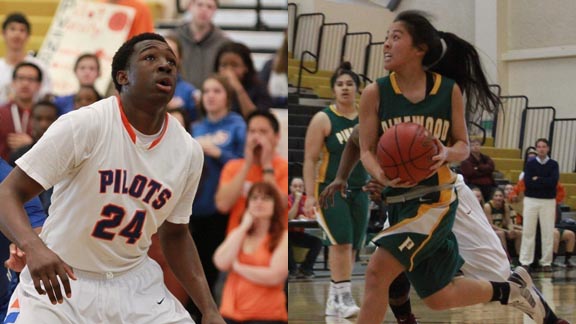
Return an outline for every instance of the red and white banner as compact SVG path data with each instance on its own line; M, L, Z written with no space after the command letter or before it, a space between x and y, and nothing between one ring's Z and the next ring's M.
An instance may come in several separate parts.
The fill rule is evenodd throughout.
M100 60L101 75L95 84L96 88L101 94L105 94L111 81L111 67L112 59L116 51L125 41L133 21L134 15L134 9L129 7L102 3L77 0L61 0L51 25L37 56L47 67L52 80L52 92L57 95L67 95L75 93L78 88L78 82L73 70L76 59L81 55L87 53L96 54Z

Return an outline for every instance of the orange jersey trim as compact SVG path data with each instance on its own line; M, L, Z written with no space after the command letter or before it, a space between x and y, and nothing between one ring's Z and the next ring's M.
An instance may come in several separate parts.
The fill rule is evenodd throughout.
M129 122L125 114L121 99L118 96L117 99L120 111L122 123L128 134L131 140L135 144L136 142L136 134L133 128ZM168 114L166 114L163 128L161 133L150 145L147 149L149 150L156 146L163 138L167 130L168 126L168 121L169 119Z

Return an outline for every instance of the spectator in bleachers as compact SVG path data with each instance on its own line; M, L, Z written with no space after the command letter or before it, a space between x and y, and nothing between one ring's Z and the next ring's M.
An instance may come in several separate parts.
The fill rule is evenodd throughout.
M169 35L164 37L177 57L178 61L178 77L175 92L173 98L168 104L168 109L181 108L187 113L187 120L194 122L199 117L196 110L196 101L199 101L200 91L196 89L193 85L182 78L182 49L179 40L174 36ZM189 128L189 124L184 127Z
M190 230L195 241L209 286L213 291L219 274L212 261L212 257L216 249L225 238L228 219L227 213L221 213L217 210L215 198L222 170L228 161L243 158L246 136L246 124L241 116L234 112L230 111L232 94L232 90L224 77L213 74L205 80L202 89L202 95L199 107L205 117L193 125L191 131L192 135L200 144L204 153L204 167L199 190L194 202L192 216L190 220Z
M214 71L225 76L233 89L235 94L233 99L232 110L239 113L245 118L254 111L265 111L272 107L272 101L265 84L260 81L255 69L250 50L246 45L234 42L228 42L221 47L217 53L214 67Z
M84 85L86 86L81 86L77 93L74 96L74 110L78 109L82 107L88 106L102 99L102 97L95 88L94 86Z
M27 52L26 47L31 35L31 26L25 15L21 13L12 13L7 15L2 25L2 34L5 46L5 57L0 59L0 105L3 105L14 98L11 86L14 67L20 63L25 62L33 63L42 70L43 78L41 81L41 87L35 99L40 99L47 95L51 92L51 84L49 75L46 69L40 61L34 57L32 53Z
M290 228L288 233L289 237L288 252L288 265L291 278L299 278L310 279L315 276L313 269L314 264L322 248L322 241L316 236L306 233L304 228ZM307 219L304 210L304 206L306 199L306 195L304 192L304 183L302 178L296 177L292 179L290 186L290 193L288 199L288 214L289 220L298 219ZM298 266L294 256L293 245L307 250L304 261Z
M50 101L45 100L37 103L32 107L30 119L32 143L22 147L11 154L8 161L11 166L15 168L15 161L29 150L40 138L48 128L58 117L58 108Z
M223 214L230 213L227 229L227 234L237 227L244 212L247 192L253 183L264 181L274 185L283 196L283 201L287 203L288 189L288 162L277 153L277 147L280 140L280 126L276 117L270 111L256 111L247 117L247 133L244 154L244 158L228 161L222 170L215 199L217 210ZM287 224L287 209L282 223Z
M140 0L99 0L101 1L113 4L129 7L135 9L132 25L127 37L126 40L130 39L134 36L144 33L150 32L150 33L154 32L154 20L150 10L148 6L144 1Z
M506 201L516 213L516 219L514 220L515 224L521 225L521 219L523 211L523 206L522 202L523 198L523 192L521 199L518 195L518 192L515 190L516 186L511 183L505 185L504 190L504 195Z
M287 52L287 35L285 31L284 36L284 40L282 45L278 50L273 58L267 61L260 72L260 80L265 84L272 99L272 105L277 108L282 107L286 107L287 103L288 89L288 80L287 73L288 67Z
M553 254L553 233L554 229L556 204L555 198L556 196L559 177L559 168L557 162L548 157L549 145L546 139L541 138L536 141L536 145L537 155L534 159L528 160L525 166L523 179L526 187L524 200L522 245L520 255L520 263L527 268L534 261L534 251L536 235L536 228L539 221L540 225L542 242L542 256L540 260L540 264L544 271L550 271Z
M193 84L196 88L200 88L204 80L213 73L213 68L216 55L221 45L228 41L228 38L220 28L214 25L212 19L218 7L218 0L190 0L188 10L192 17L191 21L180 26L175 29L175 36L179 40L182 47L181 71L183 79Z
M31 123L33 143L20 148L10 155L9 163L12 167L16 166L15 161L29 151L32 147L41 137L48 128L58 117L58 109L51 101L40 101L33 106L31 114ZM39 194L39 198L46 215L48 213L51 202L52 188L48 189Z
M462 161L460 166L462 174L464 177L466 184L478 186L482 192L484 200L487 201L491 199L491 194L495 187L495 181L493 175L495 168L493 160L488 156L480 152L481 144L481 140L477 139L470 139L470 155L466 160Z
M288 274L287 262L288 240L284 217L285 211L285 205L282 198L275 185L268 182L256 182L250 189L247 195L246 206L240 225L233 230L219 247L214 255L214 264L222 271L228 271L228 276L224 287L220 311L227 323L267 323L276 324L287 323L286 296L284 292L284 284Z
M522 234L522 230L514 226L513 218L515 218L515 211L506 203L503 190L496 188L493 192L492 199L487 202L484 206L484 211L489 222L500 240L505 251L510 255L514 255L520 251L520 247ZM515 253L509 253L507 246L507 241L509 240L514 241L514 245L516 250Z
M29 62L20 62L14 69L12 76L12 88L14 92L13 100L0 107L0 155L4 160L8 160L10 153L33 142L31 123L31 110L36 100L43 77L42 72L38 66Z
M74 65L74 73L79 83L80 89L84 86L91 86L93 87L96 81L101 75L100 64L99 58L95 54L89 53L85 53L78 57ZM53 99L59 110L59 115L61 115L76 109L75 106L75 94L69 94L71 95L57 96Z

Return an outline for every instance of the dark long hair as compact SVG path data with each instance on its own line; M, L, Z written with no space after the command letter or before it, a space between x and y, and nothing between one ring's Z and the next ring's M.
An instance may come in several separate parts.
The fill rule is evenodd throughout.
M265 182L257 182L252 185L247 195L246 204L246 210L250 201L250 197L255 193L260 193L264 195L272 197L274 201L274 210L270 225L268 232L270 236L269 245L269 251L273 251L279 243L286 227L283 221L285 216L285 209L279 192L272 184Z
M257 75L252 58L251 54L251 50L245 45L241 43L233 42L227 42L221 46L216 55L214 66L214 73L218 73L219 71L220 60L222 55L228 53L233 53L237 55L241 58L243 62L246 67L247 71L242 80L240 80L244 87L245 88L249 88L256 85L260 82Z
M395 22L402 21L412 37L414 46L425 45L429 48L421 63L430 71L433 71L452 79L458 84L466 98L466 116L467 120L480 109L493 113L497 110L501 102L499 97L490 90L489 85L481 65L479 56L474 46L452 33L438 31L430 22L424 12L412 10L402 12L395 18ZM441 41L445 41L445 49Z

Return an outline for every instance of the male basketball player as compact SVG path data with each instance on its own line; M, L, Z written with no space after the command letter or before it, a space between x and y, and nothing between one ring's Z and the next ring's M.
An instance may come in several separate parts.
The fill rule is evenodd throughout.
M41 139L29 152L16 162L17 166L0 187L0 229L26 253L27 266L22 272L20 285L12 297L8 316L12 323L19 310L18 323L194 323L185 309L165 288L160 266L146 256L153 234L158 231L163 251L172 270L203 313L203 323L224 323L210 294L195 247L187 225L202 169L203 157L201 148L166 111L166 105L172 97L176 83L176 58L162 36L148 33L138 35L122 45L113 58L112 75L119 97L111 97L63 116L51 126ZM21 205L43 189L53 186L54 190L50 215L39 238L32 230Z

